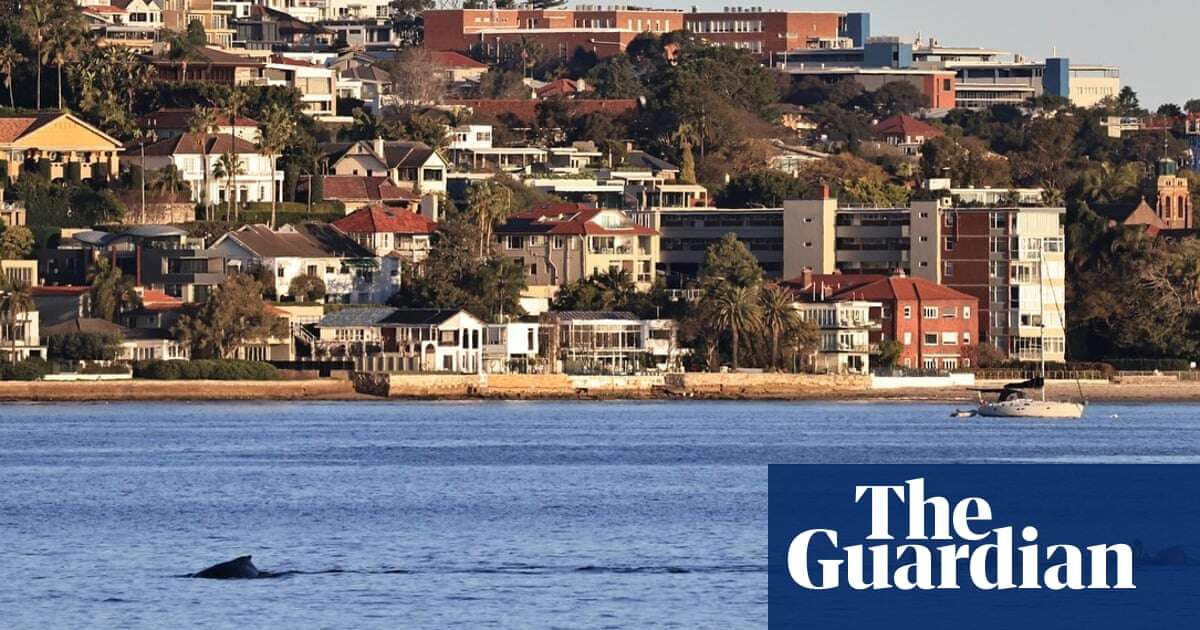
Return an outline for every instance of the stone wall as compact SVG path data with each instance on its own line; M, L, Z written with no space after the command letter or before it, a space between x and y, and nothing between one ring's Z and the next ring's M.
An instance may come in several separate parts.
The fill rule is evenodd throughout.
M310 381L164 381L140 380L85 382L62 382L46 381L28 382L6 381L0 382L0 400L43 401L117 401L162 400L322 400L352 398L356 394L350 381L329 379Z
M870 378L866 376L848 375L823 375L776 373L684 373L666 375L666 386L673 393L691 397L718 398L807 398L844 397L845 393L865 391L870 388Z

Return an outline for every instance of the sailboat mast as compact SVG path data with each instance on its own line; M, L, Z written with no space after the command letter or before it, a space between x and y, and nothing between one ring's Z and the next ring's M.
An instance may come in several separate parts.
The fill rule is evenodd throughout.
M1043 267L1045 250L1043 239L1039 239L1038 265L1039 287L1039 337L1040 375L1042 379L1041 397L1044 403L1046 399L1046 386L1045 379L1046 375L1045 364L1045 351L1044 294Z

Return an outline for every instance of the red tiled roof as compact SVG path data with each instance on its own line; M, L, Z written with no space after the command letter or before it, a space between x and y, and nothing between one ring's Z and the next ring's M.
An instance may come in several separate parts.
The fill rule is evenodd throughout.
M125 9L117 6L105 5L97 5L93 6L81 7L83 12L99 14L105 13L114 14L121 14L126 13Z
M478 113L485 113L497 116L509 114L526 123L532 123L536 118L536 110L539 100L509 99L447 99L445 104L467 107ZM635 109L637 102L633 99L575 99L568 102L568 107L574 115L579 116L602 112L618 115Z
M410 189L397 186L389 181L387 177L381 176L325 176L324 181L324 198L335 200L368 200L373 201L406 200L413 201L421 197Z
M568 96L576 93L579 91L577 82L569 79L561 78L550 82L535 91L540 98L545 98L555 96Z
M419 214L405 210L374 205L360 208L349 214L332 222L333 226L347 234L384 233L413 234L431 234L434 230L436 224Z
M167 294L161 290L146 288L142 292L142 297L143 305L147 307L158 307L162 308L174 305L182 305L182 299Z
M974 297L959 291L921 278L898 275L886 276L875 274L814 274L809 284L802 278L796 278L780 284L791 289L800 300L811 300L813 295L822 296L828 301L851 300L884 301L924 301L928 300L977 301Z
M581 204L569 203L558 203L539 207L509 216L505 223L496 228L496 233L507 234L563 234L586 235L655 235L659 232L631 221L626 227L609 228L593 221L604 209L589 207Z
M477 61L460 53L451 51L430 51L433 63L443 68L462 69L487 69L487 65Z
M873 129L873 135L878 136L894 136L934 138L943 136L944 132L939 129L905 114L900 114L880 121Z
M303 67L316 68L325 68L323 66L298 59L286 57L280 54L275 54L271 56L271 60L273 63Z
M0 143L10 143L15 141L30 132L52 121L63 114L57 113L46 113L18 116L0 116Z

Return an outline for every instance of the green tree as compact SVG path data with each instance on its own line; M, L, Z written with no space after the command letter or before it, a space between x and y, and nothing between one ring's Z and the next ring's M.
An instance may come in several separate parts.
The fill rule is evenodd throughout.
M16 107L13 86L13 76L15 69L19 66L26 60L24 56L9 43L0 46L0 70L5 76L4 83L9 93L11 107Z
M115 334L76 332L72 333L52 335L47 338L47 348L49 357L54 360L75 361L110 361L117 358L122 337Z
M48 39L55 20L55 8L53 0L23 0L20 26L36 52L36 103L39 110L42 106L42 70L48 59L50 51L48 44Z
M772 169L756 169L733 178L716 196L718 207L735 208L766 207L782 207L784 201L803 198L809 191L805 182L784 172Z
M478 243L478 256L480 260L489 256L492 246L494 227L498 222L505 220L514 207L512 193L508 188L492 180L486 180L472 184L467 194L467 206L469 214L473 217L477 227Z
M27 257L33 250L35 243L34 234L25 226L0 226L0 259L18 259Z
M893 81L884 84L870 96L876 113L881 117L886 117L901 114L910 114L928 106L928 98L913 84L907 81Z
M181 316L173 330L177 338L191 347L193 358L206 358L229 359L248 342L283 336L287 334L286 322L268 312L267 305L262 296L263 286L250 275L238 274L229 277L220 285L212 289L207 300L192 312Z
M295 276L289 285L288 293L296 302L318 302L324 299L326 292L326 286L322 279L316 276L305 274Z
M78 11L73 2L59 2L55 3L53 23L47 34L47 41L50 59L54 61L57 77L57 108L63 109L62 93L63 75L63 65L77 59L86 41L87 26L84 21L82 14Z
M296 121L289 111L277 105L267 107L262 120L262 128L260 133L259 148L268 158L273 167L278 157L293 141L297 128ZM274 229L276 225L277 194L272 184L270 228Z
M194 19L188 23L185 36L185 43L193 47L204 46L208 44L208 38L204 27L199 19Z
M157 171L153 172L150 187L161 195L166 195L171 202L175 202L180 192L188 192L189 186L178 169L173 165L170 164Z
M138 308L141 304L141 299L135 288L135 279L131 277L124 277L121 270L110 263L107 258L98 257L88 273L89 297L92 316L114 322L124 308Z
M801 321L799 313L795 307L795 299L790 291L778 285L772 285L763 289L760 294L762 326L770 336L770 367L775 370L779 369L779 344L780 338L800 325Z
M903 343L894 339L884 339L879 343L879 347L876 359L882 367L892 368L896 366L905 348Z
M701 274L703 283L711 294L717 287L730 286L737 288L760 287L763 279L762 269L758 261L745 245L731 233L725 235L720 241L710 246L706 252L705 259Z
M236 204L238 192L234 187L237 176L246 174L244 161L232 153L223 153L214 165L212 174L215 180L225 182L226 200L226 212L225 221L237 221Z
M732 367L735 371L739 369L740 349L740 342L743 336L760 332L762 325L762 311L758 296L760 289L756 286L725 286L706 299L711 300L711 312L716 328L726 331L730 335L731 345Z
M217 114L212 108L196 106L193 110L188 123L190 133L194 133L200 135L203 175L203 186L200 196L200 201L206 212L205 218L211 220L208 214L210 209L209 190L209 142L210 136L218 129Z

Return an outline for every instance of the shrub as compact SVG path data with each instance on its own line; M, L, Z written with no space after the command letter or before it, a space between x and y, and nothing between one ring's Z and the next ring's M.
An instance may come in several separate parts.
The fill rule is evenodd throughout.
M91 361L116 359L117 347L122 340L116 335L100 333L89 333L78 332L69 334L51 335L47 338L48 355L53 359L74 361L78 360Z
M0 363L0 380L17 381L37 381L53 371L51 365L43 359L31 358L14 364L9 362Z
M1152 371L1156 370L1165 371L1189 371L1191 368L1191 361L1187 359L1140 359L1135 358L1131 359L1110 359L1106 361L1118 370L1127 371Z
M290 283L288 293L295 301L307 303L320 301L326 296L326 286L322 279L316 276L306 274L302 274L295 277Z
M65 179L72 184L80 184L82 180L82 170L79 162L68 162L65 168Z
M198 359L189 361L179 360L158 360L138 362L134 367L134 377L156 380L278 380L279 374L275 367L267 363L251 361L219 359Z

